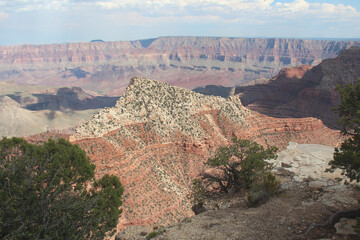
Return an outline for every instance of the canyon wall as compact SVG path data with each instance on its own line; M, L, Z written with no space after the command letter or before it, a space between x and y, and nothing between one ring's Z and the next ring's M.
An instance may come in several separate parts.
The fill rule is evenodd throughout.
M305 65L293 68L287 68L280 71L279 74L264 84L258 84L251 86L237 87L234 94L239 94L243 104L249 108L274 117L315 117L320 119L328 126L332 128L337 128L337 116L333 109L336 108L340 101L340 96L336 89L337 85L343 86L343 85L356 83L360 76L360 48L355 47L342 51L338 57L325 60L315 67Z
M227 99L219 97L202 95L183 88L175 87L163 82L141 78L133 78L125 92L113 108L106 108L97 114L89 121L78 127L75 134L70 136L70 140L85 150L93 163L97 166L96 171L97 177L109 173L114 174L119 177L125 189L123 213L117 230L134 225L169 225L193 215L189 198L192 179L198 175L204 168L203 162L214 153L217 147L228 144L233 137L245 138L257 141L262 144L276 145L281 148L287 147L289 141L295 141L301 143L316 143L332 146L337 146L341 140L339 133L324 126L320 120L314 118L294 119L279 119L265 116L244 108L238 96L233 96Z
M159 38L135 41L121 42L106 42L72 43L42 45L0 46L0 80L14 83L53 86L77 86L85 89L116 96L122 94L126 87L129 79L134 76L151 77L182 87L193 88L210 84L231 87L244 84L255 79L272 77L282 68L304 64L315 65L325 59L336 57L343 50L355 45L360 47L360 42L354 41L335 41L288 39L261 39L239 38L201 37L159 37Z

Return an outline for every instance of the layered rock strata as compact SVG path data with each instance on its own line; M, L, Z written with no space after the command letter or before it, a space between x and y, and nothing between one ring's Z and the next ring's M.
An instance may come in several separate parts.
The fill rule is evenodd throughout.
M342 51L338 57L325 60L318 65L314 67L306 65L298 67L281 70L278 75L273 78L265 84L257 84L252 86L240 87L236 88L235 93L239 95L244 105L249 108L270 116L281 117L313 117L320 118L328 127L337 128L336 121L338 117L333 110L340 103L340 96L336 90L337 85L341 86L352 83L356 83L360 76L360 48L352 48Z
M126 87L128 79L134 76L152 77L181 87L192 88L211 84L232 87L236 85L242 85L247 82L259 78L270 78L282 68L304 64L315 65L325 59L337 56L340 51L354 45L360 46L360 42L354 41L337 41L286 39L223 38L217 37L159 37L161 38L124 42L104 42L74 43L43 45L0 46L0 81L12 81L16 83L55 86L76 86L116 96L122 93Z
M339 133L324 126L320 120L312 118L296 119L278 119L262 115L244 108L239 98L235 96L225 99L220 97L206 96L184 89L172 86L162 82L137 77L132 79L126 91L113 108L107 108L94 115L92 119L76 129L76 133L69 139L74 143L78 144L86 151L90 158L97 166L97 176L109 173L117 175L125 187L124 210L118 229L133 225L164 225L176 222L182 219L193 215L188 197L190 192L191 182L204 168L203 163L214 151L219 146L228 144L234 136L255 140L263 144L270 144L285 148L290 140L302 143L317 143L333 146L337 145L339 141Z

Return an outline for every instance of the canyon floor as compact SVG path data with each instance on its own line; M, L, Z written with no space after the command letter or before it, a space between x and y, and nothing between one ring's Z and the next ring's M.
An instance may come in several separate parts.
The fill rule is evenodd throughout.
M344 229L352 229L343 222L336 224L335 228L331 226L314 228L307 235L303 235L311 224L324 223L334 212L354 209L360 196L360 190L353 186L347 186L334 180L341 172L336 172L332 174L324 173L328 162L332 156L333 148L314 144L302 144L290 143L287 149L279 153L279 157L275 162L274 172L282 183L279 193L264 204L254 208L247 207L246 198L246 193L239 193L215 197L208 200L204 206L206 211L191 218L184 219L181 223L168 227L157 226L152 229L144 226L136 226L128 228L117 236L116 240L145 239L151 231L159 234L152 239L164 240L169 239L211 239L216 240L229 239L245 239L249 240L270 239L359 239L360 235L344 233ZM311 161L316 167L312 169L306 168Z

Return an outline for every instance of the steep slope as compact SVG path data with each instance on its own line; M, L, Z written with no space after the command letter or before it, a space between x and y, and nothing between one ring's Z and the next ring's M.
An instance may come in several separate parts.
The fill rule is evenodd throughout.
M260 39L205 37L160 37L160 38L126 42L103 42L75 43L44 45L0 46L0 81L11 81L16 83L55 86L76 86L114 96L120 95L126 87L128 79L134 76L152 77L181 87L192 88L209 85L221 85L231 87L259 78L270 78L282 68L303 64L316 65L324 59L337 56L340 51L354 45L360 46L360 42L354 41L336 41L285 39Z
M239 94L239 95L244 106L252 106L256 104L258 111L261 107L265 110L265 109L272 110L278 106L286 103L290 101L295 98L299 91L300 91L308 86L307 82L301 80L306 72L307 72L314 67L307 65L302 65L297 67L289 68L282 69L276 76L269 80L263 83L248 86L236 87L235 90L235 94ZM275 111L273 114L276 115Z
M29 111L22 108L17 102L6 96L2 96L0 99L0 123L1 129L0 136L10 136L17 135L19 132L27 134L31 134L36 132L40 132L45 130L47 130L38 126L45 125L44 123L45 119L42 119L37 116L35 116ZM28 127L31 129L33 130L29 130Z
M360 48L352 48L342 51L339 56L333 59L327 59L315 67L305 66L285 69L267 83L244 87L239 87L234 91L239 94L244 105L252 109L271 116L286 117L315 117L319 118L328 126L333 128L337 127L336 123L337 115L331 110L338 105L340 99L338 94L335 89L337 85L343 85L356 82L360 77Z
M196 176L203 170L203 163L217 147L228 143L234 136L256 140L263 144L267 143L281 147L287 146L289 140L301 143L319 143L332 146L338 145L339 139L339 132L328 129L318 120L313 118L297 119L277 119L261 115L243 107L238 97L233 97L226 99L220 97L206 96L184 89L172 86L162 82L137 77L132 79L126 91L113 108L107 108L94 115L92 119L78 127L70 140L83 148L97 166L97 176L109 173L115 174L119 177L125 188L124 213L118 228L134 225L170 224L192 215L191 207L188 197L191 181Z
M342 175L339 169L333 173L324 172L329 167L328 163L333 157L334 148L315 144L299 144L291 142L287 148L279 153L273 172L282 183L280 194L271 198L268 202L255 208L248 208L246 202L246 196L242 193L229 194L215 197L206 200L204 207L207 211L193 217L185 219L180 223L164 228L153 229L145 226L135 226L127 229L117 235L116 240L131 239L145 239L144 234L156 231L159 235L152 239L184 239L188 240L209 239L217 240L230 239L244 239L248 240L269 239L283 240L296 239L331 239L352 240L359 239L360 235L345 235L345 227L339 232L328 226L324 228L314 228L307 236L295 237L306 230L311 224L324 222L334 212L357 207L360 194L355 185L345 185L335 180ZM341 222L334 227L338 230L345 225Z
M8 137L15 136L22 137L47 131L55 131L59 132L72 133L77 124L78 124L89 118L99 110L94 109L79 111L69 111L65 112L50 110L32 111L22 108L19 103L7 96L0 96L0 137L6 136Z
M78 87L70 87L55 88L40 86L11 84L4 82L0 82L0 96L8 96L20 104L24 108L30 110L43 110L47 109L51 110L70 111L80 110L95 109L114 106L119 97L111 97L98 95L88 91L86 92L82 89Z
M114 106L119 97L95 96L89 94L85 92L79 87L73 87L69 88L65 87L63 88L59 88L53 89L49 91L43 92L33 93L33 98L36 98L32 102L28 102L28 99L20 96L16 94L11 96L18 100L17 101L21 102L23 106L27 109L32 110L41 110L48 109L52 110L69 111L73 111L93 109L98 109L106 107L110 107Z
M81 122L89 120L93 114L99 111L100 108L114 106L118 97L93 96L76 87L72 88L50 88L35 86L23 85L22 86L4 83L0 83L0 136L26 136L46 131L58 131L71 133L76 126Z

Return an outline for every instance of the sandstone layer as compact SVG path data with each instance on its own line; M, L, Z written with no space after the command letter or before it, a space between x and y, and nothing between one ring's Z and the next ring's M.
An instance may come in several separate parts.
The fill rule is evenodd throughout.
M54 86L76 86L114 96L122 94L127 85L128 79L134 76L152 77L181 87L192 88L211 84L231 87L244 84L249 81L260 78L269 78L285 67L297 66L303 64L316 65L325 59L337 56L341 50L346 49L353 45L360 46L360 42L354 41L337 41L286 39L223 38L217 37L162 37L153 39L123 42L99 42L40 45L0 46L0 81L11 81L15 83Z
M306 65L293 68L287 68L280 71L278 75L273 78L265 84L257 84L252 86L240 87L236 88L235 93L239 95L244 105L249 108L270 116L281 117L314 117L319 118L328 126L332 128L337 128L336 120L337 116L332 109L337 107L340 101L340 96L335 89L337 85L344 85L357 82L360 77L360 48L352 48L342 51L338 57L325 60L318 65L314 67Z
M340 142L340 136L338 132L325 127L320 120L314 118L294 119L279 119L265 116L244 108L239 98L235 96L225 99L220 97L206 96L161 82L137 77L132 79L126 91L113 108L106 108L97 114L89 121L78 127L70 140L83 148L97 166L97 176L109 173L117 175L125 187L124 210L118 229L134 225L165 225L173 223L193 215L188 197L192 179L204 169L203 163L214 151L218 146L225 145L235 136L255 140L263 144L275 145L281 148L286 147L289 141L295 141L301 143L317 143L335 147Z

